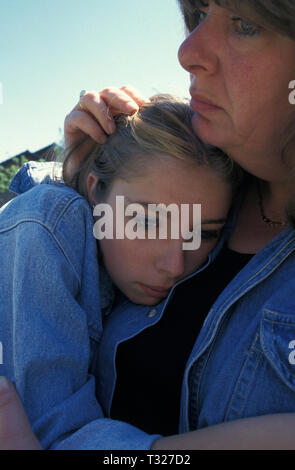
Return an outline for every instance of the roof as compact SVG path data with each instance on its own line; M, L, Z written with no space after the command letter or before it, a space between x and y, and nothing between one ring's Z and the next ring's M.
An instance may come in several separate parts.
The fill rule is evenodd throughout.
M43 159L47 161L52 160L52 158L54 154L54 149L57 148L55 147L60 148L57 144L53 143L33 153L28 150L27 150L16 155L11 157L8 159L2 162L0 162L0 165L6 168L12 164L15 164L15 158L19 159L23 156L24 156L29 160L33 161L37 161L41 159Z

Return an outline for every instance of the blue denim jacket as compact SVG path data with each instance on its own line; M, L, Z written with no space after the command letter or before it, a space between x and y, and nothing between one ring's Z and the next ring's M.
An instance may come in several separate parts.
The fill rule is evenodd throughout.
M93 221L91 211L85 200L73 190L62 185L36 184L37 182L50 183L50 178L35 180L35 171L48 173L48 163L42 167L35 163L25 165L14 178L11 187L16 193L26 191L0 210L0 253L3 276L0 285L0 303L2 311L0 323L0 341L3 347L3 364L0 363L0 374L5 375L15 382L33 427L44 447L55 449L149 449L158 435L149 435L131 425L109 418L116 378L115 355L119 344L159 321L171 296L153 308L133 304L123 297L117 306L109 313L112 298L107 276L97 264L96 242L92 234ZM183 380L179 431L183 432L234 419L271 413L295 411L295 362L294 358L295 320L294 270L295 266L295 231L287 228L254 257L227 287L212 306L188 360ZM207 265L214 259L231 230L235 220L235 213L227 225L217 246L209 257Z

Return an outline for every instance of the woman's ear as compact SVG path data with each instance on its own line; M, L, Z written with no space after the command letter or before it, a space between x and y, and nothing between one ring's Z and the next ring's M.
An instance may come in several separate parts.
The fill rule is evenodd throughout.
M98 178L94 173L90 172L87 177L87 189L88 199L91 204L91 205L95 205L97 203L96 198L96 192L97 188Z

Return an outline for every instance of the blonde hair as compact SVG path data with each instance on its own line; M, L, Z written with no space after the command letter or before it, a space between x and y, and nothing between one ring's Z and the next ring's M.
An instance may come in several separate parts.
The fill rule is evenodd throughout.
M71 157L71 151L64 162L63 171L63 177L65 182L87 198L87 176L91 172L98 176L97 193L101 199L105 197L115 179L120 178L126 179L139 174L156 158L167 157L179 159L192 164L207 165L219 174L222 179L234 188L240 183L242 174L241 168L219 149L203 143L197 136L192 127L192 118L194 114L187 101L168 95L156 95L146 104L141 107L138 112L131 116L121 114L115 117L117 127L115 133L110 136L105 144L96 144L94 149L84 158L82 163L73 175L67 170Z

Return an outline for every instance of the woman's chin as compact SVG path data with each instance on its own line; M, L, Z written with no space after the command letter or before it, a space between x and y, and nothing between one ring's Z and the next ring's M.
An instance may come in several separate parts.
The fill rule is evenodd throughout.
M192 126L195 132L200 139L204 142L210 145L223 149L225 144L224 137L225 133L220 131L222 128L222 126L216 124L211 120L208 119L197 113L195 113L192 119Z

